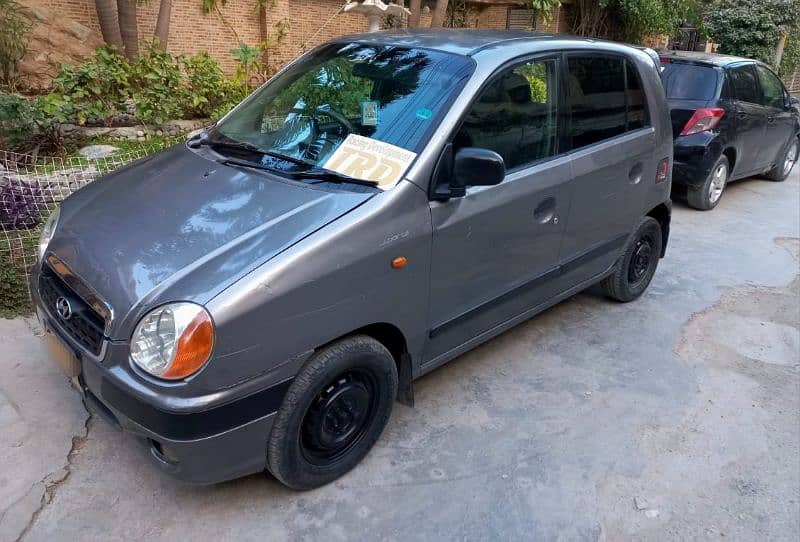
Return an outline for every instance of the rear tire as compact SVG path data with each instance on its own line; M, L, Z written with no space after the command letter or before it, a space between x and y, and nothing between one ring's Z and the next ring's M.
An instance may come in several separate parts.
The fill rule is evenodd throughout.
M662 244L661 227L658 221L651 217L647 216L642 219L633 235L628 239L622 255L617 264L612 274L601 282L601 287L607 297L622 302L629 302L639 297L648 287L656 270L662 251Z
M389 419L397 392L398 378L394 358L382 344L368 336L358 335L343 339L321 349L305 364L292 383L277 414L268 440L267 455L268 470L281 482L293 489L304 490L315 488L336 480L354 467L365 457L379 437Z
M771 181L780 182L784 181L789 175L797 162L800 155L800 138L796 137L789 144L787 148L773 169L764 176Z
M711 210L718 204L721 198L728 181L730 168L728 159L724 156L721 156L714 165L709 174L702 185L696 188L690 187L687 192L687 200L690 206L699 210Z

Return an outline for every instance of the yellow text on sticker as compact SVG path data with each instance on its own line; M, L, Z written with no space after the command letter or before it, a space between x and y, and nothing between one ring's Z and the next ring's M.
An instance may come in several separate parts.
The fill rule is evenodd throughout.
M354 134L350 134L325 163L323 167L355 178L376 182L382 189L387 189L393 186L400 180L417 154L407 150L387 143Z

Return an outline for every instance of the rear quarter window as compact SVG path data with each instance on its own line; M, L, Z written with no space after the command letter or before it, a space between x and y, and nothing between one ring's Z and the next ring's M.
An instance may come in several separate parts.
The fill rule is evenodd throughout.
M718 72L712 67L686 63L674 62L664 63L661 76L667 98L674 99L711 100L715 97L719 76Z

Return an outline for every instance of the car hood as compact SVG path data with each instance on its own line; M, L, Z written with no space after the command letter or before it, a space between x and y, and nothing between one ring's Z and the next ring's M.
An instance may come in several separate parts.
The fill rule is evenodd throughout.
M204 303L248 272L290 246L359 205L372 196L373 192L328 191L256 172L224 165L196 154L184 145L180 145L117 171L79 190L62 203L59 224L48 249L109 304L114 314L114 321L109 334L112 338L127 338L132 327L144 311L164 302L183 300Z

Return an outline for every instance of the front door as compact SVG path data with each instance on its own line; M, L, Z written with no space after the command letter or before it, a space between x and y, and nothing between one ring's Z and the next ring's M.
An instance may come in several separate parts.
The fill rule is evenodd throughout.
M654 157L655 134L650 122L647 101L638 71L634 65L621 56L576 54L568 54L567 72L569 77L567 145L572 154L573 179L571 189L571 206L562 246L563 276L560 280L567 286L581 283L609 269L618 256L621 248L644 213L645 195L656 177L656 164L662 157Z
M753 65L749 63L728 70L728 76L735 99L736 131L736 142L737 156L733 174L737 177L744 176L763 169L765 159L761 150L767 126L768 110L761 104L762 100L760 88Z
M782 160L788 143L795 132L795 122L793 113L788 100L788 94L778 77L766 67L758 65L757 70L762 91L762 104L767 110L767 123L762 148L762 158L760 162L765 163L767 168L774 165L778 160Z
M425 356L426 364L434 365L453 349L537 305L547 298L558 263L559 249L569 203L567 189L570 178L569 160L558 155L559 119L558 58L543 58L520 63L500 71L481 92L452 140L454 154L462 147L481 147L495 151L503 157L508 172L502 183L488 187L468 187L465 197L430 203L434 230L433 236L431 278L430 331Z

